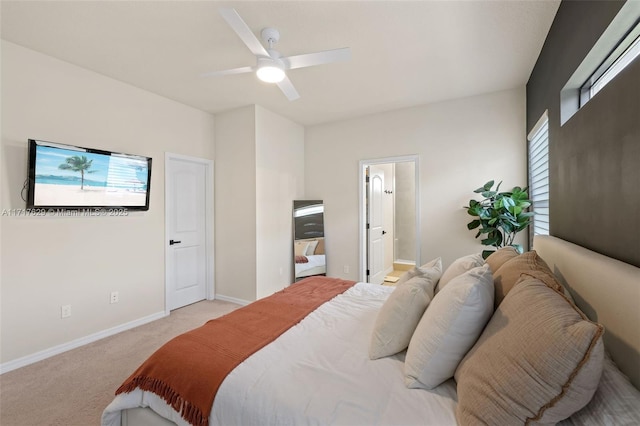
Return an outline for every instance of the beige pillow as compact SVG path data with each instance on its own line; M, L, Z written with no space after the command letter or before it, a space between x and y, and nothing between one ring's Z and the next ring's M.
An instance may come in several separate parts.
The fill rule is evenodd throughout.
M318 240L318 244L315 250L314 254L318 255L325 254L325 247L324 238L319 238Z
M499 249L487 257L486 261L489 265L491 269L494 274L504 263L520 254L517 249L511 246L507 246Z
M622 373L606 351L605 352L604 365L602 375L598 384L598 388L590 402L583 408L571 416L568 420L569 426L614 424L621 425L640 425L640 391L633 386L626 375Z
M318 244L318 241L316 240L312 240L314 241L310 241L306 250L305 255L307 256L314 255L315 253L316 248Z
M405 384L410 388L421 388L432 389L453 376L458 364L480 336L485 325L493 313L493 298L494 294L492 274L488 264L472 269L455 278L436 295L421 319L410 341L405 360Z
M566 418L586 405L592 397L597 387L603 368L604 349L602 341L603 327L588 320L561 292L548 286L538 279L525 274L498 308L478 340L459 365L455 373L458 393L457 417L459 424L483 424L496 425L519 424L554 424Z
M306 256L306 252L309 245L309 242L305 241L296 241L294 244L294 250L295 256Z
M400 276L399 280L396 282L396 286L397 286L408 280L414 276L423 275L430 269L435 267L439 268L442 274L442 265L441 258L439 257L419 267L415 267L406 272Z
M402 351L407 348L416 327L424 312L434 295L434 288L442 272L440 264L436 264L421 275L413 277L397 286L386 301L378 313L372 334L369 351L370 360L392 355Z
M494 301L496 309L507 294L513 287L520 278L521 274L525 273L532 274L552 288L560 289L561 285L557 281L555 277L543 259L538 256L535 250L513 257L507 261L494 272L495 299Z
M459 276L476 267L482 266L485 262L481 253L477 253L461 257L455 260L444 272L436 288L436 293L438 292L455 277Z

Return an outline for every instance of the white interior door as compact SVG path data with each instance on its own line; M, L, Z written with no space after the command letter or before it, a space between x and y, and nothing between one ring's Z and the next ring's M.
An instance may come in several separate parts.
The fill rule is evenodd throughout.
M383 284L385 272L384 263L384 256L385 252L383 236L385 232L383 228L384 226L383 192L384 188L384 171L378 167L372 166L369 169L368 202L368 265L369 277L368 282L376 284Z
M413 190L414 196L411 203L411 207L403 207L414 209L414 214L410 215L410 218L404 219L407 224L409 220L413 222L413 233L419 237L421 228L420 223L420 185L419 156L415 155L390 157L359 161L358 185L359 189L358 197L359 199L359 272L358 279L361 281L368 281L369 257L370 248L369 243L369 213L370 201L369 185L366 181L370 168L386 164L395 163L410 162L413 164L412 177L414 180ZM419 264L421 258L420 251L420 238L416 238L413 242L415 246L415 256L410 256ZM382 181L380 190L384 190L384 181ZM345 265L345 273L348 273L348 265ZM395 214L399 213L397 208Z
M207 164L180 158L168 157L166 163L166 184L167 258L167 308L171 310L205 299L207 292L206 206L207 170Z

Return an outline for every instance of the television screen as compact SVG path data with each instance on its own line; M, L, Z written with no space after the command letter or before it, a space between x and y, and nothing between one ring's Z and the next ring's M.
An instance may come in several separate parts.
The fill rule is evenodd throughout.
M91 209L108 208L124 208L134 210L148 210L151 169L151 158L135 155L125 154L29 139L29 167L27 208Z

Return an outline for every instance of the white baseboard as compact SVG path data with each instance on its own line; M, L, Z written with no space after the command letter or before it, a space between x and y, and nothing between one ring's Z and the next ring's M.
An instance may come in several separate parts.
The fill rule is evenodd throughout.
M216 294L214 299L218 300L230 302L245 306L253 302L249 301L232 297L218 294Z
M0 364L0 375L8 372L34 363L59 354L116 334L148 323L162 318L166 316L165 312L163 311L105 330L47 349L10 361Z

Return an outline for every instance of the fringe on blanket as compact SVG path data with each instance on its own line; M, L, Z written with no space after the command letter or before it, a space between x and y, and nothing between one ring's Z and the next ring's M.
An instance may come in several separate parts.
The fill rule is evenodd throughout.
M159 396L176 411L179 412L183 419L195 426L208 426L209 420L197 406L188 402L168 385L160 380L143 376L138 376L131 381L122 385L121 387L117 389L116 394L131 392L137 388L142 390L151 392Z

